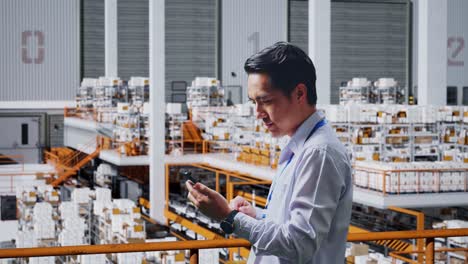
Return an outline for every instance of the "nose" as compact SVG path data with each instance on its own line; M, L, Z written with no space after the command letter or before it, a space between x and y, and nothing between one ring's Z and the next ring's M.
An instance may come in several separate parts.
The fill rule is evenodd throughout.
M262 119L266 117L267 117L267 113L264 110L261 104L260 103L256 103L258 104L255 104L256 115L257 119Z

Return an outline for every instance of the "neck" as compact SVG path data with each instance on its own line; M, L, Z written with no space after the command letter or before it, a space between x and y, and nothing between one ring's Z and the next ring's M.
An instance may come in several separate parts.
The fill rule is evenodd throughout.
M299 111L298 115L298 119L299 121L292 131L289 134L288 132L288 136L292 137L297 130L306 119L316 112L316 107L314 106L307 106L307 108L302 111Z

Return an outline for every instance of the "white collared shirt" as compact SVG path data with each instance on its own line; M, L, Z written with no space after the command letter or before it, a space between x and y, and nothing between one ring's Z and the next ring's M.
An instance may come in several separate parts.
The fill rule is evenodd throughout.
M258 211L256 219L241 213L237 214L234 219L234 234L248 240L252 243L252 247L248 263L322 263L331 264L344 262L345 247L351 213L352 199L352 190L351 167L349 158L344 147L328 124L317 129L307 141L305 140L315 125L324 118L323 114L317 111L303 122L282 151L279 162L280 166L270 188L271 196L267 209Z

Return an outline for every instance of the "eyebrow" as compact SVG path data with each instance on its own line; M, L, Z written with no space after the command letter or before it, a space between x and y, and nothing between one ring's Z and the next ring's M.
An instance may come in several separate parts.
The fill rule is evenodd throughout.
M255 99L256 100L264 100L264 99L269 97L272 95L266 95L262 96L257 96ZM248 96L248 99L252 101L253 101L255 100L251 98L252 97Z

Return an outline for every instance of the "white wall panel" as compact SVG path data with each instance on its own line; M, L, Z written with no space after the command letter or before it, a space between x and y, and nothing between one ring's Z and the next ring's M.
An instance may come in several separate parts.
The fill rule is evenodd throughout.
M1 38L0 45L0 77L2 81L2 87L0 91L0 101L39 100L72 100L79 83L79 4L79 0L1 0L0 5L0 34Z
M278 41L287 41L287 0L237 0L235 1L221 1L222 37L221 51L222 79L223 85L241 85L243 88L243 95L244 101L247 97L247 76L244 71L243 67L246 59L253 54Z
M447 58L447 4L447 0L428 0L419 2L418 19L418 75L418 105L442 105L446 104L447 100L446 83L447 85L447 68L446 64Z
M447 18L447 70L447 86L456 86L460 89L459 98L461 93L461 87L468 87L468 14L468 1L464 0L449 0L447 4L448 13ZM459 100L460 104L461 100Z

